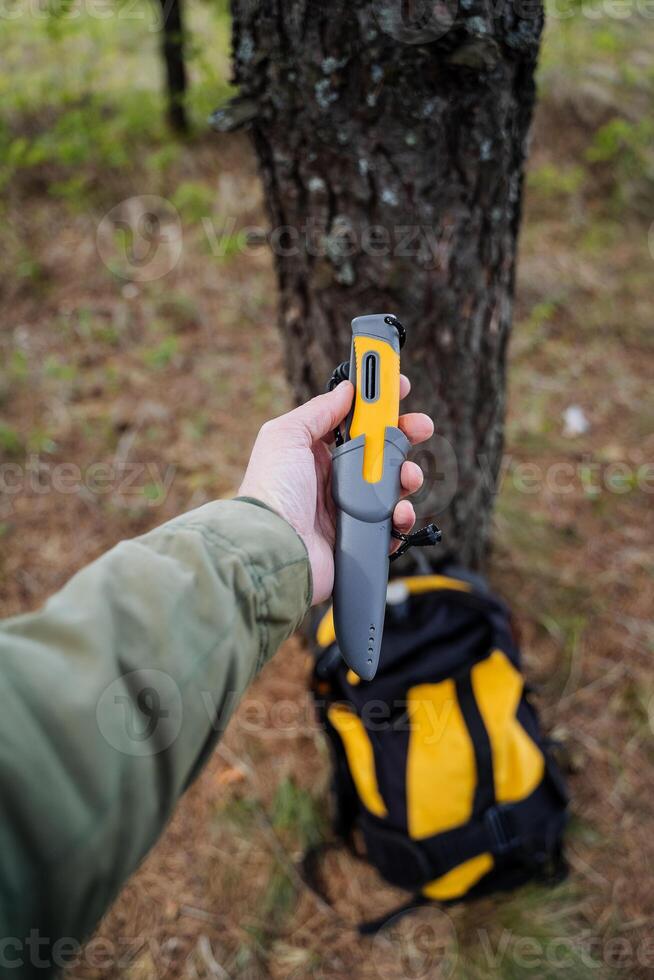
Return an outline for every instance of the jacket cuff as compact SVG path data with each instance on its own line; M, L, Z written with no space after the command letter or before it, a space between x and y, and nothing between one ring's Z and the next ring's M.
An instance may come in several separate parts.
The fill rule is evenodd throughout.
M303 596L304 607L298 626L311 607L313 596L313 585L311 567L306 546L303 540L293 526L276 510L265 503L255 498L246 496L239 496L223 503L243 503L257 508L274 516L281 527L277 529L284 532L284 546L289 548L291 538L293 539L292 558L292 564L297 566L298 562L303 565L307 580L303 580L304 589ZM300 570L296 566L296 571Z
M256 613L265 637L256 666L257 670L273 655L281 644L298 629L311 605L313 591L310 565L305 544L291 525L273 509L256 499L244 497L212 502L175 519L172 523L205 531L204 538L215 563L219 565L226 551L241 556L256 597Z

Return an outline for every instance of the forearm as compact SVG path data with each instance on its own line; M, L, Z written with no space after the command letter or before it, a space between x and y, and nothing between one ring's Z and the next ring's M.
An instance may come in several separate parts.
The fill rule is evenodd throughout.
M0 935L21 938L38 928L42 936L82 938L93 926L123 882L157 838L174 805L225 726L244 688L282 641L298 626L310 603L310 576L304 545L282 518L250 502L234 501L207 505L132 541L124 542L74 577L41 611L8 621L0 627L0 683L3 707L0 713Z

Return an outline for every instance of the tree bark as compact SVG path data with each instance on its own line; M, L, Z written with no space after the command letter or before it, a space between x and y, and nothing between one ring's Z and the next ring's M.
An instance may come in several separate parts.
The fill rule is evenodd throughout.
M251 129L265 188L280 295L280 320L292 388L298 401L322 390L334 365L348 356L350 318L363 313L393 311L409 330L402 364L412 381L411 407L432 413L439 433L432 452L417 454L429 477L417 508L420 518L439 520L448 552L469 567L479 566L486 552L495 483L502 458L506 351L511 322L517 237L528 132L535 98L534 76L543 22L542 0L486 1L468 0L422 3L417 0L346 0L233 0L235 80L243 97L257 105Z
M184 100L187 89L187 76L184 53L184 31L182 9L182 0L159 0L162 14L162 52L166 74L168 105L168 120L173 131L182 135L187 133L189 128Z

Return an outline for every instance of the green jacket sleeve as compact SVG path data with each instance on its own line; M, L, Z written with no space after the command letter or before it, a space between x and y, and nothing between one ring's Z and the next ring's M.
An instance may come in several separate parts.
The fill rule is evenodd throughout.
M300 623L311 602L311 581L306 549L294 530L278 515L253 501L240 499L207 504L139 538L121 543L77 575L39 611L0 623L0 969L23 957L23 968L10 974L28 976L30 953L24 943L32 929L50 940L87 936L122 885L158 837L175 804L221 734L238 699L258 670Z

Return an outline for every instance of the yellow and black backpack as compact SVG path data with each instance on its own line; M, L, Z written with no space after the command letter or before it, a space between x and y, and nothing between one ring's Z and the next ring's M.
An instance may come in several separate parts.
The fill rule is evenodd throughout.
M567 790L525 688L519 653L507 607L489 592L482 578L450 567L442 573L395 579L390 582L380 668L373 681L363 682L342 662L336 644L331 609L320 619L315 630L316 662L312 685L317 710L332 749L335 833L349 844L363 837L365 856L388 882L414 893L408 908L426 901L451 902L517 886L530 879L559 880L566 874L561 844L568 802ZM388 918L360 926L362 932L376 931ZM315 879L315 853L308 858L305 869Z

